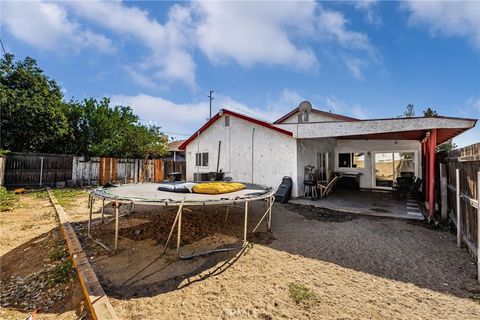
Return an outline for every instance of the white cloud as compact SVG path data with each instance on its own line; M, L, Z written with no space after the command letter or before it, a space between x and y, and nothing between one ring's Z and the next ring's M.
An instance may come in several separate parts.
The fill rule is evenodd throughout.
M339 99L334 96L328 96L322 99L325 106L327 110L338 114L350 116L357 118L364 119L368 117L365 109L360 105L356 103L351 104L346 102Z
M88 23L98 29L103 29L108 33L116 36L115 41L121 46L128 42L149 50L142 57L129 60L125 70L135 82L147 87L159 87L180 80L192 89L196 88L196 65L193 55L201 51L215 66L234 62L246 67L258 64L273 65L307 72L316 70L320 64L312 47L311 42L331 43L340 57L346 53L365 62L346 66L355 77L360 77L362 70L369 65L367 61L378 59L377 55L366 34L351 30L350 23L340 11L325 9L316 1L262 2L242 2L208 1L174 4L168 7L165 22L160 22L148 11L139 8L132 2L92 0L88 1L42 2L5 2L7 9L2 18L12 35L34 46L57 50L67 43L75 44L79 48L90 46L105 51L113 50L109 39L82 26Z
M108 29L113 32L137 42L149 48L151 52L148 56L144 57L142 61L129 66L129 72L139 84L149 86L157 81L166 82L180 80L192 88L196 87L195 78L195 63L188 49L193 46L190 12L188 8L177 5L171 6L168 13L168 21L162 25L147 12L134 6L127 5L119 1L112 2L94 1L68 2L68 6L78 15L85 19L90 20Z
M375 25L381 25L383 22L382 18L378 15L375 9L376 5L378 4L378 0L357 0L352 2L352 3L357 10L364 12L365 16L365 20L369 23Z
M480 2L476 1L409 1L403 4L403 8L410 10L409 24L414 26L419 25L427 26L431 35L434 36L440 35L447 36L454 36L466 38L478 49L480 49Z
M189 103L177 103L161 97L144 94L139 94L134 96L122 95L112 95L111 100L113 105L126 105L131 106L135 113L139 116L141 121L145 123L160 126L164 132L178 137L190 135L202 125L206 122L209 114L209 105L207 101L200 101ZM285 89L275 99L269 100L265 108L253 107L227 96L216 94L212 109L212 114L214 114L223 108L251 116L265 121L272 122L298 106L299 102L304 99L297 93L291 90Z
M198 45L211 61L217 64L226 63L231 59L244 66L250 66L257 63L273 64L291 66L298 69L306 70L317 67L317 60L312 50L307 47L302 47L295 43L294 38L303 28L309 28L313 21L315 13L315 2L281 2L277 3L261 2L214 2L206 1L193 3L192 7L199 18L196 33Z
M20 2L6 1L2 1L2 17L1 22L13 36L33 46L44 50L53 51L61 51L58 49L66 49L78 52L81 49L87 47L93 47L103 52L110 53L116 51L110 39L101 34L95 33L87 29L83 28L77 23L70 19L65 9L55 3L18 1Z

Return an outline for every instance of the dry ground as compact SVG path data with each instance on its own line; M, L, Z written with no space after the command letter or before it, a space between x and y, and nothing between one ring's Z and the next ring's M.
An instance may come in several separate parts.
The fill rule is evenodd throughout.
M0 283L0 319L26 319L28 315L36 309L38 313L35 319L88 319L87 311L83 307L84 303L82 291L78 280L69 266L68 253L58 225L55 212L49 201L46 192L37 192L18 196L13 210L0 212ZM65 283L57 283L65 280Z
M475 284L476 265L465 249L456 249L454 235L446 231L433 230L422 224L399 220L347 215L335 216L308 207L274 205L273 234L266 233L263 225L259 234L249 236L253 243L243 250L220 253L188 260L176 260L173 246L162 256L163 243L174 218L175 208L158 208L154 210L138 206L135 214L121 218L120 229L119 253L115 256L85 237L85 222L87 197L78 199L72 215L78 222L75 228L98 276L118 314L123 319L480 319L480 292ZM189 254L203 249L238 244L242 234L243 211L240 207L232 209L225 223L225 209L202 208L184 214L183 221L182 254ZM94 225L93 235L109 246L113 245L113 223ZM263 212L265 206L260 203L255 205L249 224L250 231ZM306 301L298 300L291 292L292 287L305 287L308 293ZM106 215L111 218L112 207L107 204ZM96 201L94 210L99 212L100 202ZM128 208L123 206L120 213L128 213ZM93 216L98 220L99 214Z

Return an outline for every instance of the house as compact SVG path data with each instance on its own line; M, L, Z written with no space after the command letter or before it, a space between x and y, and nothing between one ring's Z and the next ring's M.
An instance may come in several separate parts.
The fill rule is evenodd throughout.
M425 181L423 189L430 207L430 214L433 215L435 192L435 162L436 146L475 126L477 119L470 119L438 116L428 117L392 118L362 120L314 109L307 112L300 112L300 108L296 108L276 121L271 123L225 109L221 110L189 138L180 145L179 149L184 150L187 164L187 180L203 180L205 173L221 170L234 180L265 185L276 188L284 176L290 176L293 181L293 196L302 195L306 166L313 166L317 169L320 180L328 181L333 172L340 172L355 179L360 189L376 189L387 190L391 189L396 178L400 176L419 176Z
M175 141L171 141L168 145L168 150L170 154L169 158L176 162L184 162L185 160L185 150L182 150L178 148L186 141L184 140L177 140Z

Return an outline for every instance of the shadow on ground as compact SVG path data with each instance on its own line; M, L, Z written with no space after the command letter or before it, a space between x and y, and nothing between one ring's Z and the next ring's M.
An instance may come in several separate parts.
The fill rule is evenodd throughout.
M479 299L479 287L475 284L476 265L466 251L456 248L454 236L448 232L425 228L422 223L410 223L399 219L380 218L337 213L318 208L276 204L274 208L273 233L265 233L265 225L259 228L264 231L254 235L249 234L249 241L296 255L332 263L347 268L368 273L379 277L413 284L420 287L465 298ZM76 223L75 228L102 284L109 295L119 298L148 297L178 289L220 274L240 260L249 249L236 250L199 257L191 260L176 260L173 240L166 255L161 255L164 243L174 219L176 208L158 208L154 211L147 207L137 206L137 213L120 218L120 252L116 255L110 254L92 241L86 239L86 222ZM199 207L183 215L182 236L182 254L189 254L203 250L231 246L238 246L243 232L243 208L233 208L225 220L225 208ZM96 224L93 230L94 237L101 239L109 246L113 245L114 225L110 224ZM264 212L265 204L257 203L252 208L249 223L250 231ZM111 216L111 207L106 212Z

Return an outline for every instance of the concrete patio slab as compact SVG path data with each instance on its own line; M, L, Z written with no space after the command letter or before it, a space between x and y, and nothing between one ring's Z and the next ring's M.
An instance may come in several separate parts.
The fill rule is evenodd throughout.
M390 192L377 191L355 190L337 188L326 198L321 199L301 198L295 198L289 201L289 203L301 205L306 205L334 210L358 214L416 220L423 220L424 218L421 209L416 201L410 195L401 198L397 195Z

